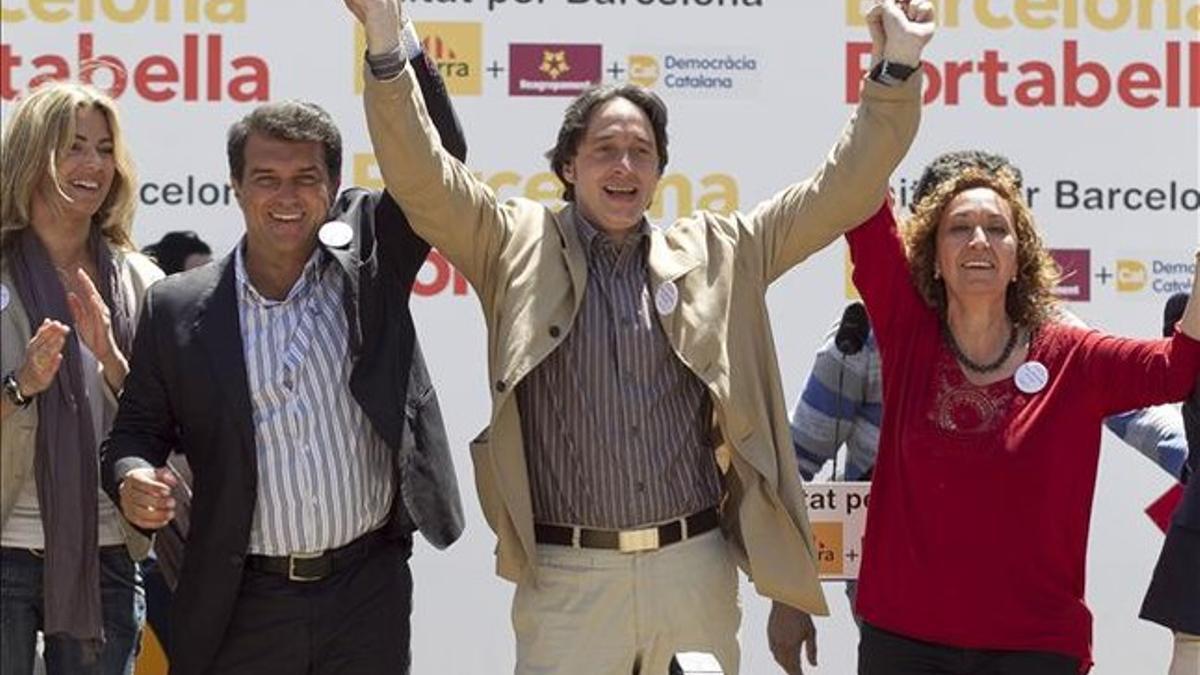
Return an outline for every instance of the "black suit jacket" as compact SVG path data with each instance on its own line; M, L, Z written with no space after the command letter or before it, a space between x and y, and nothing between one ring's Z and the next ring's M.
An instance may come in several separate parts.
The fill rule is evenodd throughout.
M163 466L172 448L185 453L193 472L193 501L184 561L172 609L172 644L167 646L173 674L198 675L208 669L219 648L238 594L255 504L257 480L256 448L237 306L234 257L232 253L220 261L161 281L147 292L117 417L102 450L102 478L106 491L119 503L116 486L130 468ZM347 250L326 249L346 275L344 306L349 329L348 345L352 366L349 388L373 426L394 453L397 491L387 529L394 537L406 537L416 528L436 547L446 547L460 535L463 525L461 503L437 399L420 351L408 305L412 285L430 247L412 232L403 213L388 194L352 188L339 195L329 217L349 223L356 235ZM461 131L438 73L423 57L412 60L434 120L448 149L461 157L466 152Z
M1181 632L1200 635L1200 380L1197 387L1183 407L1183 416L1189 451L1186 470L1187 482L1183 499L1175 513L1141 611L1142 617Z

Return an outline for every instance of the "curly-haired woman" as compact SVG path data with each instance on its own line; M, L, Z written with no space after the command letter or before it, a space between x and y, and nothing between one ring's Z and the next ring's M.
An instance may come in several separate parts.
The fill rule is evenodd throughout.
M1051 290L1059 276L1009 170L963 167L944 173L919 201L901 237L889 205L847 236L855 266L854 281L864 297L883 357L884 411L856 609L864 620L859 669L860 674L976 673L1026 675L1081 673L1090 669L1091 615L1084 602L1087 535L1097 470L1102 418L1116 412L1186 398L1200 370L1200 307L1189 305L1175 336L1164 340L1130 340L1060 323Z

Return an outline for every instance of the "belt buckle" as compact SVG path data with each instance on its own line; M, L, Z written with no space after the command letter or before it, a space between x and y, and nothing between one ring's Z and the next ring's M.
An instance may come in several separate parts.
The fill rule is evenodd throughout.
M658 527L635 530L618 531L618 551L625 553L654 550L659 548L659 532Z
M303 575L296 572L295 566L297 560L308 560L320 558L324 555L324 552L310 552L308 553L296 553L288 555L288 570L287 577L289 581L300 582L310 582L322 580L323 575Z

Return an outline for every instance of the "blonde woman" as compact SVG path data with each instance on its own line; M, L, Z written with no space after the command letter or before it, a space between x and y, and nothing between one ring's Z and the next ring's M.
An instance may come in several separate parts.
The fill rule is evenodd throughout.
M0 626L0 671L7 675L32 673L37 631L44 633L47 673L131 674L144 611L144 599L136 563L148 551L149 540L129 529L99 487L98 447L113 418L125 375L136 314L146 287L163 275L148 259L132 250L130 230L135 203L135 180L113 101L95 90L78 84L52 83L33 92L12 110L0 146L0 321L2 332L2 444L0 448Z

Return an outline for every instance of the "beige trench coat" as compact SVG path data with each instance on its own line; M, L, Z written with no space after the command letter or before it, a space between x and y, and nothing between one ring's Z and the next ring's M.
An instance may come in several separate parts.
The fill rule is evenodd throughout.
M802 485L794 456L765 297L769 283L873 213L883 201L889 177L914 139L920 115L921 78L916 74L903 86L889 87L866 81L861 104L818 173L761 203L749 214L696 213L650 235L648 262L651 292L670 282L679 289L677 307L659 320L677 356L707 387L713 400L719 462L725 469L721 525L738 561L761 594L817 615L828 613L819 582ZM550 209L526 198L499 202L493 191L441 148L410 69L386 83L366 75L365 105L371 137L386 185L419 233L465 274L480 298L488 332L489 380L493 405L490 425L471 446L478 494L487 522L497 535L497 573L512 581L537 577L530 488L515 393L516 385L566 338L581 303L587 275L586 256L573 226Z

